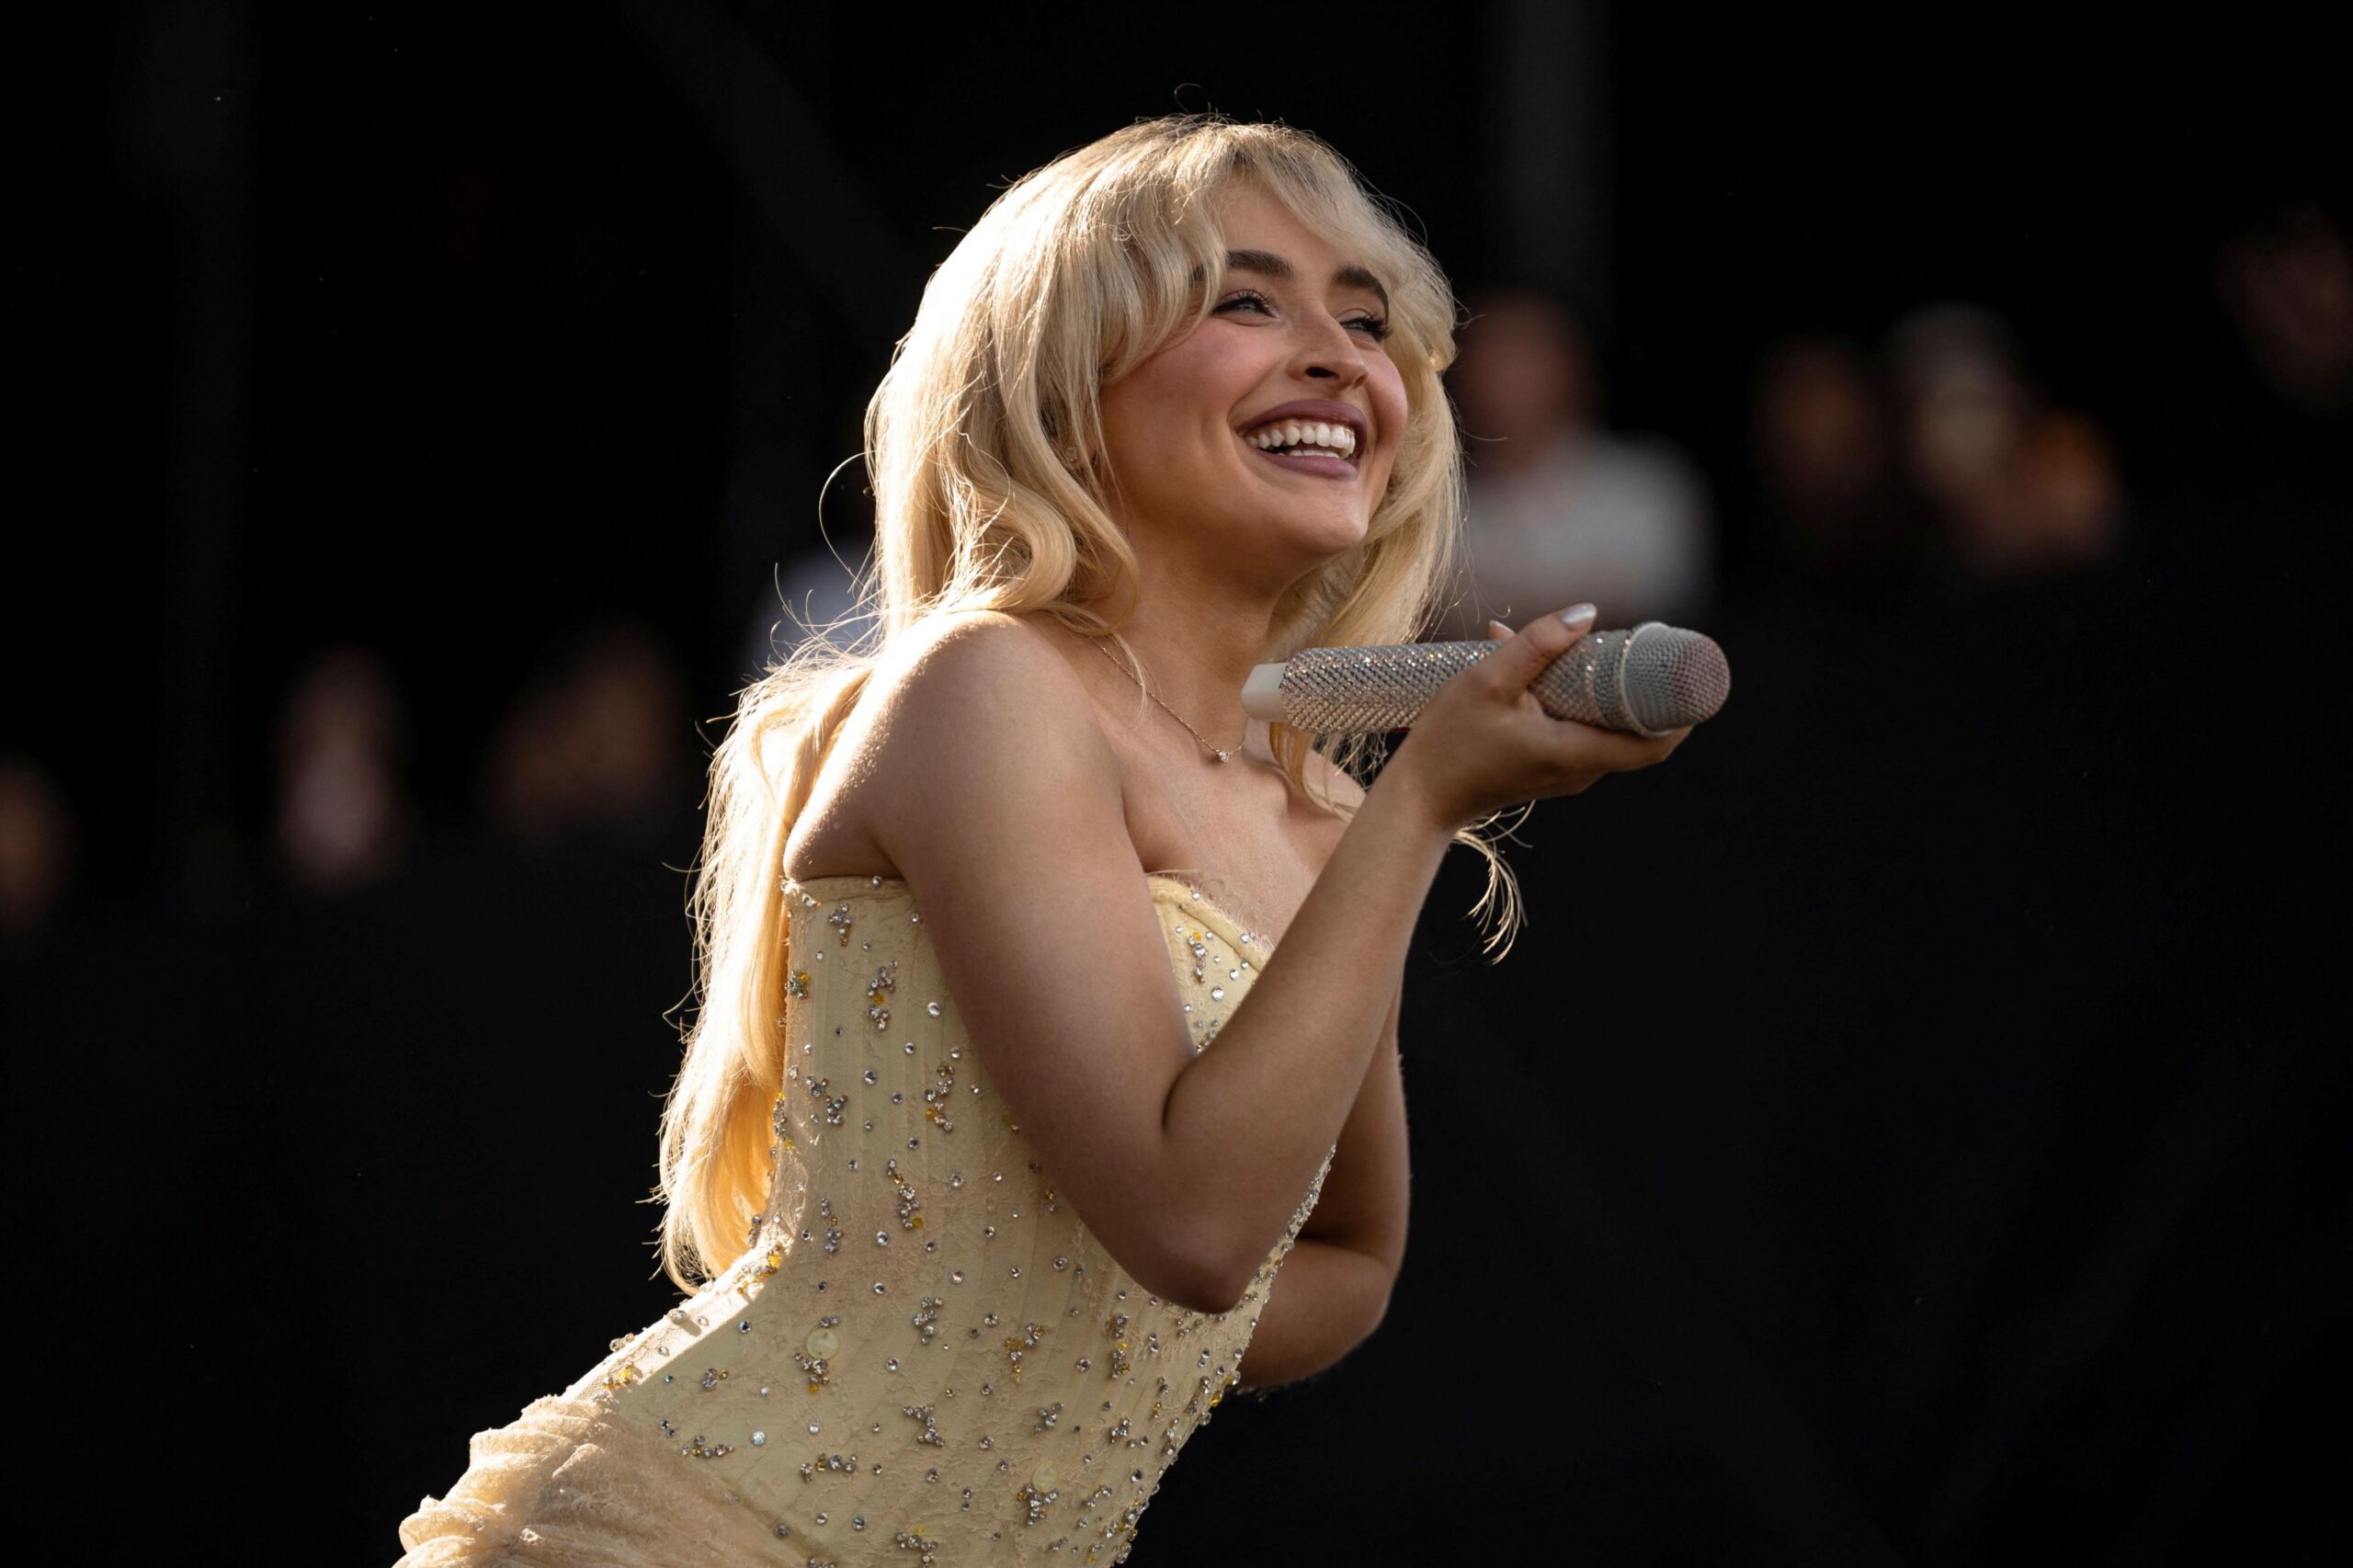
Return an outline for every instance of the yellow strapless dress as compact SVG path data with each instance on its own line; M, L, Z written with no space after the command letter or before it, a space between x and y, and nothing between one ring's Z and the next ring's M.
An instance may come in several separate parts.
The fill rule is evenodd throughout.
M771 1198L738 1262L662 1320L624 1339L567 1391L531 1403L514 1424L473 1437L467 1472L402 1523L402 1566L502 1563L637 1568L900 1564L908 1568L1124 1560L1145 1506L1186 1441L1232 1387L1277 1272L1321 1191L1330 1155L1236 1308L1214 1316L1176 1308L1139 1286L1080 1221L1000 1098L969 1042L906 884L861 875L786 882L791 923L786 1073L776 1099ZM1187 881L1157 872L1150 882L1198 1053L1242 1002L1270 949Z

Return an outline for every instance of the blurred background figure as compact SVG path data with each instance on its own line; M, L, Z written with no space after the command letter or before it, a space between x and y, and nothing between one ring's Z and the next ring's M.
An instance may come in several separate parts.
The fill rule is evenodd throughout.
M2041 576L2096 565L2111 556L2120 537L2123 501L2115 461L2106 434L2086 415L2053 407L2023 375L2014 333L1994 312L1967 303L1938 303L1901 317L1887 335L1887 358L1896 394L1904 474L1936 524L1947 563L1965 579L1984 582Z
M285 881L301 892L325 894L347 892L382 881L400 867L416 835L416 814L402 779L407 744L405 715L393 675L381 654L347 643L320 652L298 673L279 709L275 724L276 805L272 834L275 859Z
M2353 412L2353 246L2326 209L2317 201L2300 199L2250 225L2223 246L2215 265L2215 290L2269 385L2291 403L2313 414Z
M488 814L498 830L538 841L581 829L627 832L676 812L695 798L691 710L676 659L665 644L639 623L624 621L598 625L560 647L507 710L491 742L484 785Z
M63 793L46 769L27 756L0 754L0 945L32 937L51 921L71 889L75 859L73 822Z
M1916 562L1917 541L1893 493L1893 465L1882 388L1867 357L1850 343L1828 336L1797 336L1769 347L1757 369L1753 393L1750 444L1775 556L1802 575L1816 580L1870 585L1907 573Z
M1597 604L1604 626L1630 626L1643 619L1695 619L1713 591L1714 551L1706 485L1695 463L1665 442L1627 440L1600 428L1600 386L1587 335L1559 300L1536 290L1514 290L1475 299L1448 383L1461 411L1466 438L1469 580L1443 628L1447 637L1479 638L1491 615L1517 627L1534 616L1585 599Z

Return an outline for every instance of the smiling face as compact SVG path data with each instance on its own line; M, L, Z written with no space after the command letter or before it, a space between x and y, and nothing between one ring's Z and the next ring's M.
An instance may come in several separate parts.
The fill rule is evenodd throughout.
M1361 540L1384 492L1409 410L1402 379L1385 348L1389 301L1361 259L1333 246L1258 187L1244 182L1228 192L1218 209L1217 228L1229 254L1226 277L1204 321L1101 392L1102 429L1116 488L1111 507L1151 570L1194 563L1279 588Z

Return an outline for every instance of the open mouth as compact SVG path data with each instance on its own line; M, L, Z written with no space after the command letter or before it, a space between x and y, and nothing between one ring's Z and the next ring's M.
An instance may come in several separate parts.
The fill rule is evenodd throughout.
M1353 478L1356 474L1358 440L1356 429L1346 424L1329 421L1289 419L1275 421L1239 435L1240 440L1275 465L1293 472L1338 478Z

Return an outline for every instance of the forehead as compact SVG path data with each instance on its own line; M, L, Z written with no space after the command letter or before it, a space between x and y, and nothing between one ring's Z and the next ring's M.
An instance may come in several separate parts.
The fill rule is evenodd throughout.
M1229 250L1266 251L1279 255L1314 276L1327 277L1343 266L1370 267L1370 258L1358 254L1353 244L1325 235L1303 222L1281 200L1254 182L1242 181L1222 193L1212 210L1215 229Z

